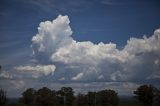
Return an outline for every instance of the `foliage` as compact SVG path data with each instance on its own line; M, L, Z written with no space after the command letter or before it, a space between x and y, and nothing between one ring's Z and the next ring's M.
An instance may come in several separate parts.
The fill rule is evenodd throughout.
M89 92L86 94L78 94L76 97L74 94L74 90L70 87L63 87L59 90L55 91L56 90L52 90L46 87L44 87L37 90L35 90L32 88L27 89L27 90L22 93L22 97L18 103L8 103L7 106L140 106L140 103L137 101L133 99L123 99L119 101L118 93L113 90L109 90L107 89L95 92ZM157 88L150 85L142 85L135 90L137 91L134 91L135 97L138 100L145 106L160 106L160 89ZM0 106L4 106L5 105L0 105Z
M60 105L71 106L73 105L75 97L74 99L74 92L72 88L70 87L62 87L58 92L57 90L57 95L59 99Z
M118 106L118 101L119 101L117 93L113 90L101 90L103 91L95 92L88 92L86 95L80 94L76 97L76 106Z
M153 90L154 94L154 106L160 106L160 89L159 89L155 87L154 88Z
M22 93L22 97L23 96L20 101L25 104L29 105L30 106L34 105L35 96L35 92L37 92L32 88L30 88L28 89Z
M101 90L103 91L99 91L96 97L97 97L97 104L100 106L118 106L118 100L119 102L118 94L113 90Z
M117 106L118 104L118 97L117 93L113 90L105 90L97 92L88 92L85 96L84 94L80 94L75 97L73 89L70 87L63 87L59 90L57 91L53 91L46 87L44 87L38 90L37 91L32 88L30 88L23 92L22 95L21 101L28 106L74 106L96 106Z
M3 89L0 89L0 106L4 106L7 102L6 93Z
M55 93L50 90L49 88L45 87L44 87L40 89L36 92L35 99L36 99L35 102L36 100L36 105L39 106L55 106L56 105L54 101L56 101L55 97Z
M134 91L135 96L136 94L135 98L139 100L139 101L143 103L144 106L151 106L151 105L153 102L154 95L153 91L153 87L150 85L143 85L139 87L138 87L136 91Z
M75 100L75 106L87 106L87 99L86 95L82 94L78 94Z

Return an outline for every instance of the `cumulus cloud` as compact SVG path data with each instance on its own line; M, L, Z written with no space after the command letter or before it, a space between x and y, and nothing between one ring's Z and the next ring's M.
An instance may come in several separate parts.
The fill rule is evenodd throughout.
M32 84L32 82L31 82L26 83L24 80L25 79L10 79L12 80L2 79L4 80L0 80L0 87L6 91L7 93L7 97L20 97L22 92L27 88L28 88L30 84ZM30 86L32 87L34 85Z
M36 88L46 86L56 89L58 89L63 86L70 86L74 88L76 92L87 92L87 90L92 90L92 91L104 89L113 89L117 91L121 94L129 93L138 87L140 83L144 83L149 82L159 84L160 76L160 29L155 30L152 36L148 37L138 38L130 38L127 42L123 49L118 49L114 43L106 43L100 42L99 44L95 44L90 41L86 41L82 42L77 41L72 38L72 31L70 25L69 26L70 21L68 16L59 15L57 18L52 21L41 22L38 28L38 33L32 38L32 42L31 46L33 50L33 57L32 62L35 64L14 67L14 71L19 74L15 75L8 71L4 71L0 73L0 78L7 79L16 79L8 83L14 86L15 90L20 89L22 90L25 89L25 81L30 84L27 86ZM10 86L5 83L6 79L4 82L0 81L0 85L5 88L5 86ZM37 79L34 83L32 77ZM10 90L11 93L14 90Z
M7 79L12 79L13 77L14 76L9 73L10 72L4 71L0 71L0 78Z
M46 76L47 75L51 75L49 74L53 75L56 68L54 65L39 65L33 66L27 65L29 66L22 66L14 67L15 70L21 71L26 74L27 74L27 73L32 75L33 78L38 78L44 75Z
M70 21L68 16L59 15L55 20L49 21L41 22L38 28L38 32L32 39L33 56L42 64L44 60L53 64L57 67L56 74L53 78L61 79L62 78L66 80L79 81L137 81L159 78L160 72L157 70L160 70L160 29L155 30L154 34L148 38L145 36L142 38L130 38L127 43L122 50L118 49L114 43L109 43L105 44L101 41L99 44L95 44L89 41L80 42L76 41L71 37L72 31L70 25L69 26Z
M22 80L13 80L9 82L14 86L15 86L15 89L20 89L25 88L25 84L26 85L24 81Z
M132 90L136 89L141 83L145 84L146 82L159 85L160 77L160 29L155 30L152 36L148 37L145 36L141 38L130 38L124 46L123 49L118 49L114 43L105 43L101 42L96 44L90 41L86 41L80 42L73 39L72 36L73 31L71 30L69 17L60 15L52 21L41 22L38 28L38 33L32 38L32 42L31 46L33 50L33 57L30 64L26 65L18 66L14 67L12 71L6 71L2 70L0 73L0 86L8 91L9 91L11 95L14 91L18 90L20 95L20 91L22 91L26 88L25 83L30 84L26 86L28 87L39 88L39 87L46 86L53 88L58 89L63 86L70 86L74 88L77 92L81 92L85 91L90 90L113 89L123 94L128 93ZM11 85L13 88L7 87Z
M51 21L49 21L41 22L38 28L38 34L32 38L32 45L31 45L33 49L33 53L35 57L42 61L50 61L50 56L60 48L69 44L72 42L72 37L70 37L72 33L72 31L69 25L70 21L68 17L69 16L63 16L59 15L55 20Z
M72 78L72 80L76 80L81 79L84 74L83 73L79 73L78 75Z

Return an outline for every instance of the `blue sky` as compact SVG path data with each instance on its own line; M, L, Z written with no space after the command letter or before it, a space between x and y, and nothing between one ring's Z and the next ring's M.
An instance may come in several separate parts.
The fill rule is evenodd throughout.
M122 91L123 88L130 89L134 86L137 86L142 83L149 83L157 85L160 79L159 66L160 62L158 52L159 54L159 43L152 44L151 42L159 42L159 39L155 37L157 32L159 37L159 31L155 31L160 27L160 0L44 0L1 0L0 3L0 48L0 63L2 66L2 70L0 76L1 87L4 88L9 92L9 96L19 96L21 91L22 91L28 87L32 87L37 88L45 85L52 88L57 88L57 86L69 85L76 89L80 93L83 89L77 84L81 84L86 87L86 91L94 86L96 89L109 87L118 91L122 94L129 94L130 90L128 92ZM53 28L49 28L49 32L47 32L48 24L40 26L38 25L42 22L56 20L58 24L60 22L64 19L66 21L61 23L64 28L59 27L54 23L50 26L54 26L58 30L64 31L64 33L56 32L52 32ZM45 35L50 37L61 36L60 38L56 37L57 40L46 41L47 37L41 41L36 39L40 38L37 34L41 36ZM121 79L122 76L126 74L125 70L133 70L133 73L125 79ZM128 57L122 57L128 54L130 58L133 54L136 56L140 54L140 57L134 57L129 60L121 60ZM54 72L54 76L49 74L50 71L44 71L45 68L53 68ZM141 69L147 65L152 66L145 71ZM10 88L6 83L15 85L15 89ZM37 73L35 81L35 77L32 79L30 74ZM140 73L145 73L144 77L135 76ZM41 29L45 33L38 32L37 27L41 27ZM95 52L98 54L87 55L91 52ZM136 64L135 61L139 61L143 64ZM98 59L97 64L91 62ZM154 64L152 62L145 62L143 61L153 60ZM44 50L40 46L42 43L45 49ZM26 83L30 83L29 86L24 86ZM158 41L154 41L153 38L158 39ZM63 30L70 30L67 33ZM147 38L142 38L145 34ZM36 40L32 40L35 35ZM105 67L109 70L104 71ZM66 54L69 58L64 57ZM131 67L122 66L124 65L127 65ZM68 19L71 23L67 23ZM67 53L62 53L63 50ZM134 37L136 39L129 39ZM107 51L100 51L103 49ZM77 53L82 52L81 55ZM88 72L84 70L91 70ZM85 79L83 81L79 78ZM18 86L14 84L19 83ZM59 14L63 15L58 17ZM48 43L46 42L54 42L52 43ZM104 56L104 59L100 58ZM96 75L92 74L96 72ZM124 61L129 63L124 63ZM138 69L135 71L133 69ZM39 69L40 71L35 71ZM148 76L150 74L153 76ZM74 47L79 49L72 48ZM106 57L110 55L110 57ZM95 60L91 59L95 58ZM140 60L136 59L140 58ZM53 86L49 85L53 84ZM81 67L83 68L76 68Z

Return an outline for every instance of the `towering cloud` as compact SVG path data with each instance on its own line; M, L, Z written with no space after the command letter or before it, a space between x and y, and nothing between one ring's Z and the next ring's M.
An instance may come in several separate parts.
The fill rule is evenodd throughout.
M103 43L95 44L89 41L81 42L76 41L71 37L72 31L69 25L70 21L68 16L63 16L59 15L55 20L51 21L41 22L38 28L38 34L32 37L32 42L33 54L38 61L43 63L42 59L53 64L58 63L56 73L53 78L59 79L63 79L73 81L98 81L96 80L105 81L143 81L151 79L160 79L160 72L157 70L160 70L160 29L157 29L152 36L148 38L144 36L144 37L140 39L134 38L130 38L127 43L122 50L117 49L115 44L111 43L105 44ZM69 74L63 74L67 72Z
M7 90L11 94L15 92L15 91L19 91L19 94L27 88L39 88L43 86L47 86L56 89L58 89L63 86L69 86L73 87L76 91L80 92L90 90L98 90L107 88L117 90L120 94L129 93L139 86L139 82L141 84L148 83L156 85L160 85L160 29L155 30L152 36L148 37L145 36L141 38L130 38L127 43L122 49L118 49L114 43L106 43L101 42L98 44L94 44L93 42L89 41L80 42L73 39L71 34L73 33L69 24L70 22L69 17L60 15L52 21L41 22L38 28L38 33L32 38L32 42L31 46L33 50L33 61L25 66L25 64L12 68L12 71L6 69L0 71L0 86Z
M32 41L33 54L35 54L34 56L40 60L43 60L40 58L46 59L44 60L49 61L51 55L57 51L60 48L70 44L72 42L72 38L70 37L72 33L72 31L69 25L70 22L68 16L62 16L60 15L57 17L58 18L52 21L53 22L49 21L41 22L38 28L38 34L35 36L33 36Z

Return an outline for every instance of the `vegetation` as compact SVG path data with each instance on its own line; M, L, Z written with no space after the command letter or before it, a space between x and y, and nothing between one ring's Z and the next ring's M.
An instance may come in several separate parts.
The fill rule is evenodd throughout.
M75 96L74 94L74 90L70 87L63 87L59 90L55 91L56 90L52 90L46 87L41 88L38 90L36 90L32 88L30 88L26 90L22 93L22 97L20 98L18 102L14 103L7 103L6 93L5 91L1 89L0 92L0 106L160 106L160 90L150 85L141 85L133 92L135 95L134 97L137 99L126 99L128 98L123 99L118 97L118 93L117 93L113 90L107 90L109 89L99 91L97 92L89 92L86 94L79 94Z
M7 101L6 92L2 89L0 89L0 106L6 105Z
M154 101L154 105L160 105L159 101L160 99L160 90L159 90L156 88L150 85L143 85L139 87L138 87L136 91L134 91L135 96L136 94L135 98L141 102L143 106L152 106Z
M151 104L153 103L153 99L154 95L153 92L153 88L150 84L149 86L147 85L143 85L139 87L138 87L136 91L134 91L135 96L136 94L135 98L139 100L139 101L143 103L144 106L151 106Z

